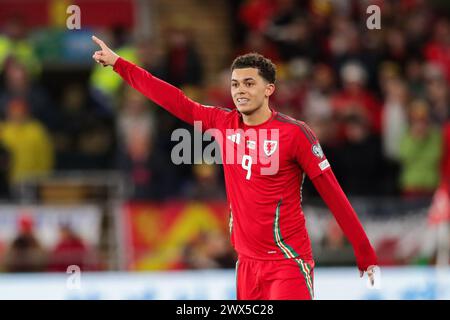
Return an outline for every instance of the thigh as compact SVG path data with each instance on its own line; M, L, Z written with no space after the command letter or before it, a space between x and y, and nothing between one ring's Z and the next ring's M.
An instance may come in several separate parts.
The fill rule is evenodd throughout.
M310 264L306 263L299 259L298 260L290 259L287 261L281 262L276 268L277 270L275 275L264 281L264 291L267 299L272 300L309 300L313 299L313 271Z
M263 299L261 287L260 282L258 278L258 263L254 261L248 260L243 260L239 259L236 265L236 292L238 300L259 300Z

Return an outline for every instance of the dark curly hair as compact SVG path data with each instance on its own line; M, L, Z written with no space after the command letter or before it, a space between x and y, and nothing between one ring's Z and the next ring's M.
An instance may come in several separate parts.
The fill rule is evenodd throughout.
M254 68L258 69L258 74L263 78L270 83L275 83L276 79L276 67L274 63L269 59L258 53L250 53L236 57L233 62L231 66L231 71L237 69L250 68Z

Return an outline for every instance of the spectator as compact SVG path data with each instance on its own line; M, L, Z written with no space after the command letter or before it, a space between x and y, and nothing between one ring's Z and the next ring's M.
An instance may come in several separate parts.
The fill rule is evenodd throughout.
M192 39L189 35L187 30L179 28L172 28L167 33L167 51L162 62L163 78L165 80L177 87L190 86L198 86L202 84L203 78L203 65L202 60Z
M442 18L435 23L433 33L433 37L429 43L425 46L424 52L425 56L428 61L436 64L440 67L444 74L446 78L449 86L450 84L450 24L448 19Z
M1 133L0 140L11 155L11 160L10 183L14 184L25 181L29 179L47 175L52 172L54 159L52 142L44 126L30 115L29 108L26 101L22 99L16 99L9 102L7 109L7 117L5 122L1 126Z
M7 272L35 272L44 271L47 263L47 253L34 232L34 222L31 216L24 214L19 217L18 224L18 234L12 241L4 257L4 267Z
M401 79L395 78L387 80L384 86L384 91L385 99L382 114L382 128L383 152L385 157L392 161L399 160L400 141L406 131L408 123L407 115L408 91L405 83Z
M131 198L143 200L145 199L162 200L169 192L174 179L173 174L169 169L170 160L166 159L166 155L163 156L159 154L158 146L156 145L154 131L156 123L153 115L148 107L146 98L139 93L128 89L125 92L124 102L119 114L117 133L119 141L118 150L118 168L124 172L131 178L131 184L133 188Z
M227 239L220 231L202 231L201 233L186 245L183 251L182 264L184 268L193 269L205 269L228 268L235 268L236 260L236 256L229 244Z
M365 88L367 78L367 74L364 68L359 64L355 62L352 62L345 65L341 70L341 77L343 84L343 90L334 95L332 99L332 106L338 116L342 117L355 112L360 114L368 120L367 124L372 132L379 133L381 125L381 106L373 94Z
M35 118L42 122L48 129L53 130L58 124L55 108L46 90L36 82L32 81L25 65L15 58L10 58L5 61L4 70L4 86L0 88L0 117L5 119L6 107L10 101L18 98L25 99L29 107L30 114Z
M431 107L431 114L430 114L432 122L438 126L442 126L445 122L450 116L450 95L449 86L445 79L441 78L434 78L436 79L431 79L426 82L426 87L427 97Z
M11 163L11 159L10 155L8 151L5 147L1 141L0 144L0 200L5 199L9 199L10 197L9 178L9 173L11 169L10 167ZM0 137L1 135L1 125L0 127Z
M409 198L428 197L432 195L439 182L439 163L442 152L442 138L438 129L432 125L430 118L430 113L428 104L422 100L415 100L410 104L409 117L409 126L407 131L402 138L399 151L401 167L400 184L404 196Z
M193 166L194 179L191 184L188 184L185 193L185 197L189 199L201 201L216 200L226 200L226 196L225 191L221 186L223 185L219 178L219 173L216 165L211 165L205 163L201 164L197 164Z
M350 196L376 196L381 194L380 177L383 173L383 161L381 155L381 143L379 137L371 133L367 120L364 116L358 113L347 115L344 119L344 129L345 139L343 144L338 150L338 163L342 187ZM364 154L364 161L360 156Z
M246 0L241 6L238 14L240 22L244 24L250 31L261 32L265 31L269 22L270 22L277 8L276 1L270 0Z
M447 120L443 130L443 154L441 162L441 184L446 184L448 188L449 193L450 191L450 120Z
M3 35L0 33L0 73L3 69L6 61L11 56L25 66L27 73L33 76L37 76L40 74L42 67L40 62L36 57L35 50L28 38L28 31L23 17L16 15L12 15L4 22Z
M280 55L276 46L269 40L267 36L261 33L256 32L252 32L247 35L243 47L236 52L235 57L249 52L257 52L263 55L269 59L276 64L282 61L281 60Z
M61 225L59 231L59 238L58 242L50 253L49 256L49 262L47 270L55 272L66 272L68 267L72 265L76 265L83 271L95 270L95 258L90 250L81 237L68 225Z
M217 106L225 106L231 108L235 108L232 98L230 94L230 83L229 70L225 69L220 72L217 76L217 80L212 83L206 90L206 103L210 105Z
M60 115L60 124L54 134L58 170L78 170L83 169L88 170L112 168L113 163L112 159L114 151L114 120L111 115L99 106L88 96L84 87L76 83L67 86L63 88Z

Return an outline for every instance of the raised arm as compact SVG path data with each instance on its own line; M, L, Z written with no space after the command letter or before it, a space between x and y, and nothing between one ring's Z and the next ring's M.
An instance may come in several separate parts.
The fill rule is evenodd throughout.
M150 73L134 64L123 59L116 54L101 40L93 35L92 40L99 45L101 50L95 52L93 58L96 62L106 66L113 66L113 70L119 74L129 85L143 94L151 100L165 109L180 119L190 124L196 121L202 121L204 129L216 127L216 119L226 112L222 109L204 106L187 98L181 90L155 77Z

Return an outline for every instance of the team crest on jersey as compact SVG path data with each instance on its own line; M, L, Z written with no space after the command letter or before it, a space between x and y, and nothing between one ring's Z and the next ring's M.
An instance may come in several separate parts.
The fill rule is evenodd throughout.
M264 140L264 142L263 146L264 152L267 156L271 156L276 150L277 149L278 141L272 140Z
M312 146L312 151L315 156L321 159L322 158L324 157L324 154L322 149L319 143L317 143Z

